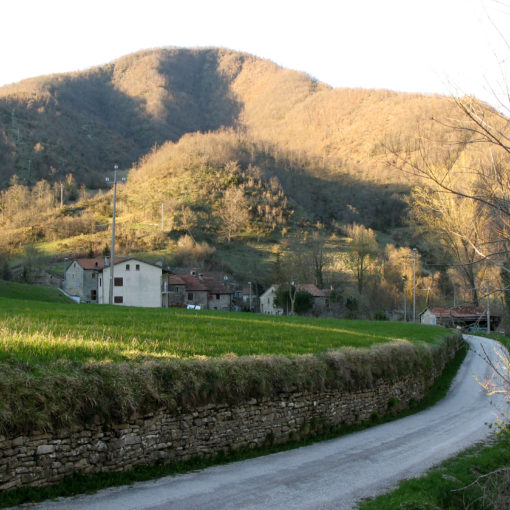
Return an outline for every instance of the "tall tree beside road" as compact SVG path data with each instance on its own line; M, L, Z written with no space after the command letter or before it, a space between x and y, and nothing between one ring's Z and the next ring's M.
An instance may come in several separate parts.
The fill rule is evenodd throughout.
M435 183L431 183L428 187L422 186L414 188L410 200L412 218L419 226L419 230L425 233L434 241L431 245L437 244L443 250L451 255L455 261L455 269L471 294L471 301L475 306L479 306L478 277L484 264L477 252L476 247L485 245L490 236L486 226L490 223L486 208L481 206L477 202L456 194L446 193Z

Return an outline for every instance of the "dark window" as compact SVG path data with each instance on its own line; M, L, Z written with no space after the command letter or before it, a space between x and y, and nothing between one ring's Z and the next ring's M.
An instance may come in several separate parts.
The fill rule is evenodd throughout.
M91 292L90 296L91 300L96 300L97 298L97 291L95 290L91 290Z
M103 285L102 284L102 278L99 278L99 286Z
M114 280L114 286L123 286L123 278L121 277L115 277Z
M191 301L193 300L193 293L188 293L188 300Z
M128 264L126 264L126 271L129 271L130 269L130 265Z
M114 296L114 303L123 303L123 296Z
M216 294L216 299L219 300L220 298L220 294Z
M140 270L140 264L136 264L136 269L135 267L136 271L138 271Z
M91 275L92 279L95 279L96 277L96 273L92 273Z

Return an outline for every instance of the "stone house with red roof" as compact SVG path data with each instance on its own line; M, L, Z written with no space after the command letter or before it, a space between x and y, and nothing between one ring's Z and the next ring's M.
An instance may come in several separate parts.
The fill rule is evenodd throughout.
M186 306L186 285L184 280L178 275L171 273L163 273L162 286L162 307L182 307Z
M79 258L70 263L64 273L64 280L62 286L63 290L68 294L79 299L83 302L98 303L98 279L104 267L104 258L97 258Z
M200 273L194 271L190 274L170 275L168 280L174 282L173 286L174 294L178 294L181 288L185 289L183 295L184 299L178 304L199 306L203 309L230 311L232 308L232 299L234 292L229 284L217 279L218 274ZM169 306L171 306L171 300L169 299ZM169 289L172 287L169 282Z

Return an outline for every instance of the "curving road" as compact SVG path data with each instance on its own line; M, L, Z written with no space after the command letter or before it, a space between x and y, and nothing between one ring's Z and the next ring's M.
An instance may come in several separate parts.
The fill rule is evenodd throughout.
M493 354L497 343L481 337L465 336L472 348L454 381L446 398L430 409L406 418L336 439L289 451L148 482L138 483L132 486L108 489L95 494L60 500L29 506L40 510L163 510L296 509L352 509L360 499L388 491L402 479L417 476L432 466L488 436L490 432L487 425L497 418L497 408L502 409L507 405L502 396L488 398L473 376L483 381L492 374L490 368L477 354L483 346L488 354Z

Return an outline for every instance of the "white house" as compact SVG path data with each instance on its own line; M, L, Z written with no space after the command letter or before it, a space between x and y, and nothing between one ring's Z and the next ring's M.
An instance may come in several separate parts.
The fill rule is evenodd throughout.
M276 296L276 292L280 285L272 285L261 295L259 299L260 307L260 313L271 315L282 315L285 311L281 308L279 308L274 305L274 300Z
M161 267L133 258L121 260L114 263L113 304L128 306L149 307L162 307L162 275L163 271ZM98 302L101 304L109 304L111 266L105 265L98 281Z

